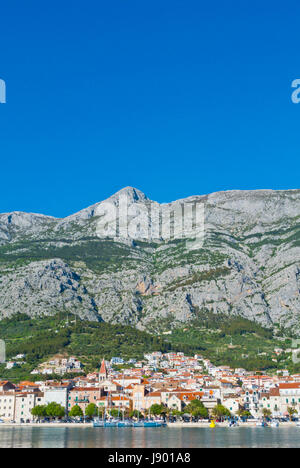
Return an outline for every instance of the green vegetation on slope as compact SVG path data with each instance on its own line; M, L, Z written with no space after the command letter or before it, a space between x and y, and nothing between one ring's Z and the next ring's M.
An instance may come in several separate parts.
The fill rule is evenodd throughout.
M92 270L97 273L107 270L112 271L116 271L121 268L136 261L132 253L132 249L126 245L107 240L103 241L98 238L82 238L76 243L70 240L61 238L54 242L65 245L60 246L56 246L51 239L32 241L26 241L0 246L0 263L6 264L9 262L13 264L17 263L19 266L33 261L48 260L55 258L59 258L68 263L79 261L83 262Z
M203 350L202 355L211 360L214 365L227 365L233 368L243 368L249 371L261 371L288 368L292 371L298 371L298 368L292 364L290 353L285 353L285 350L291 346L290 340L277 338L273 334L273 330L265 328L258 324L241 317L229 317L222 314L213 314L206 311L198 311L198 315L197 319L190 323L176 329L172 333L168 338L173 345L181 343L187 343L192 347L201 347ZM281 355L277 356L274 351L277 347L283 350Z
M109 359L114 356L121 356L126 359L134 358L141 359L146 352L156 351L167 352L171 350L177 351L182 350L181 346L169 343L159 336L150 335L149 333L140 331L130 326L115 325L104 323L81 321L63 313L52 317L41 317L37 319L31 319L27 316L22 314L17 315L10 319L6 319L0 322L0 338L5 340L7 348L7 360L18 354L26 354L26 365L10 370L4 370L4 366L0 366L0 378L30 378L30 372L42 362L56 354L74 355L82 361L87 371L92 371L98 367L103 357ZM201 348L182 345L186 353L200 352Z
M11 380L29 379L34 380L37 376L31 376L30 372L40 364L57 354L68 356L74 355L81 360L85 367L85 372L92 371L99 367L102 357L109 359L114 356L121 356L127 360L131 358L141 359L145 353L155 351L167 352L172 351L181 351L188 355L200 354L209 359L216 365L228 365L234 368L242 367L249 371L282 369L287 367L292 371L300 371L297 367L292 365L290 353L284 351L291 346L290 340L274 337L272 331L241 317L231 317L212 314L206 311L198 311L196 320L188 324L182 325L172 331L171 335L156 335L141 331L129 326L114 325L106 323L80 321L73 316L62 313L52 317L41 317L37 319L31 319L27 316L20 314L0 322L0 338L5 340L7 347L7 360L18 354L26 354L26 364L10 370L6 370L4 365L0 366L0 378L7 378ZM273 352L276 347L283 349L283 353L279 357Z

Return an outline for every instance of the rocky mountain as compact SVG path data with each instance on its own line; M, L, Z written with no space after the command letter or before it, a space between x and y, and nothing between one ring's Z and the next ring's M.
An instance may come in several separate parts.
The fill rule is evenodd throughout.
M300 190L282 191L232 191L192 197L169 204L159 204L151 201L139 190L126 188L106 200L63 219L17 212L0 215L0 319L21 312L33 316L47 315L62 311L69 311L89 320L102 320L114 323L131 324L142 329L155 330L163 327L168 329L180 322L189 322L203 309L216 313L241 315L266 325L278 324L300 330ZM199 224L202 214L205 222Z

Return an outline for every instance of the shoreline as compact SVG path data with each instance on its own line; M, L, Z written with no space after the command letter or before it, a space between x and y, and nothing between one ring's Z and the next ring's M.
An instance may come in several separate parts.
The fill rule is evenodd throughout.
M48 428L52 428L50 427L56 428L60 427L64 428L68 427L89 428L93 427L93 423L2 423L4 424L0 424L0 429L5 427L14 428L14 427L21 428L27 428L31 427L44 428L42 427Z
M0 429L3 428L76 428L80 429L93 428L93 423L33 423L14 423L16 424L8 423L0 424ZM190 423L178 422L176 423L167 423L167 426L164 428L192 428L190 429L197 428L206 428L204 429L210 428L210 423L206 422ZM255 423L247 422L245 423L238 423L238 428L261 428L257 427ZM282 422L278 427L297 427L295 422ZM229 428L227 422L223 423L216 423L216 428L221 428L236 429L234 428ZM270 426L266 427L270 429ZM123 427L118 429L124 429ZM300 432L300 426L299 429Z
M167 426L169 428L210 428L210 423L206 422L202 423L201 422L195 423L188 423L178 422L176 423L168 423ZM246 423L239 422L237 427L240 428L244 427L247 428L259 428L261 427L255 425L257 424L253 422L244 422ZM279 424L279 427L297 427L295 422L283 422ZM223 422L225 423L216 423L216 428L224 428L235 429L236 427L229 428L228 426L228 422ZM269 428L270 426L266 427Z

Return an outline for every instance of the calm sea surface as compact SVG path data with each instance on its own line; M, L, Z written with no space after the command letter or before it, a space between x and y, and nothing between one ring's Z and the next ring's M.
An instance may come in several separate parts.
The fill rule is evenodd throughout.
M236 428L232 429L226 428L217 428L213 430L208 428L174 428L136 429L124 428L120 429L114 428L59 428L23 427L8 428L0 427L0 448L51 448L55 447L60 448L178 448L191 448L198 447L203 448L234 447L238 448L251 447L270 447L277 448L300 447L300 428Z

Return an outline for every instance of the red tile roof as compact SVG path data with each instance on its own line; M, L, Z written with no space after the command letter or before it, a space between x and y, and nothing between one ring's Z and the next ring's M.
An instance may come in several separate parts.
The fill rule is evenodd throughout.
M101 364L100 373L101 374L106 374L107 372L105 362L105 360L103 359Z

